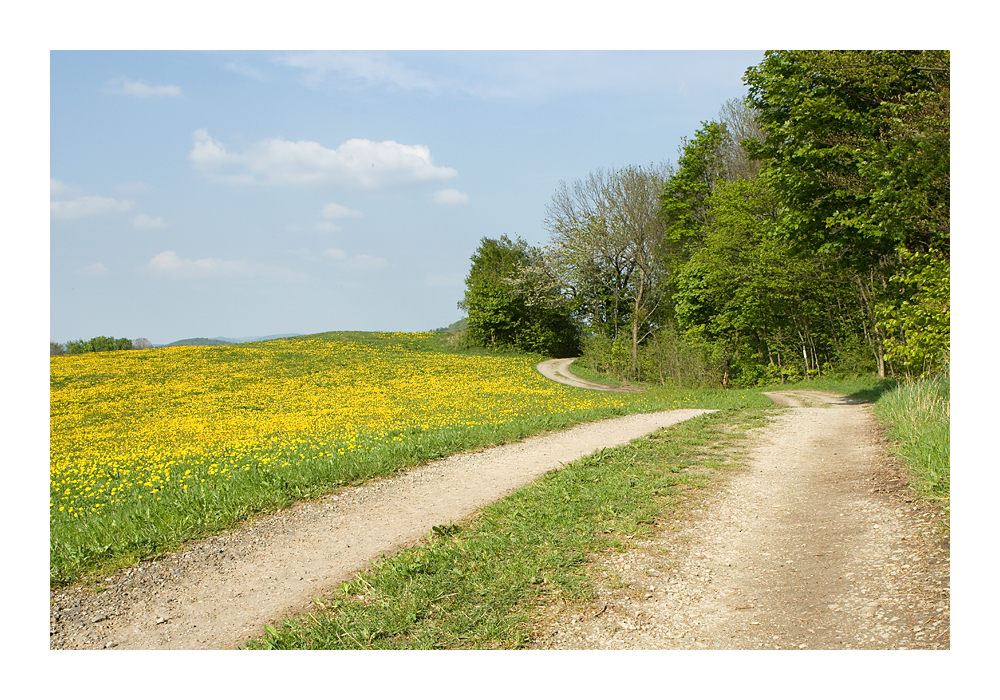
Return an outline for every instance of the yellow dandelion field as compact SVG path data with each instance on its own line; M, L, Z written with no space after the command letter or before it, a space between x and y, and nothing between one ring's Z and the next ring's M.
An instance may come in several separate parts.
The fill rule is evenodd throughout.
M431 334L372 334L377 344L312 336L234 346L184 347L52 357L50 368L50 513L57 518L83 518L123 503L177 496L193 487L230 480L237 471L278 470L296 460L321 459L403 440L420 440L427 431L507 422L525 417L623 405L622 396L576 390L547 381L535 371L533 358L465 355L430 350L419 343Z

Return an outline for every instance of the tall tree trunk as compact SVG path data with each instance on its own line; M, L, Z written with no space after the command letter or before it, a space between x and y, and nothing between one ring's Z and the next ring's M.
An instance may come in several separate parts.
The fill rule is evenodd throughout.
M636 379L638 379L638 369L637 356L639 339L640 312L646 279L641 269L639 271L639 281L632 316L632 371Z
M857 292L857 297L862 316L862 325L865 337L875 357L879 376L885 378L884 345L882 335L876 322L875 307L873 296L874 278L874 271L871 271L871 287L866 287L865 281L859 274L854 277L855 288Z
M795 321L795 328L800 340L804 362L805 370L805 375L806 381L810 381L809 372L809 364L805 338L801 330L797 321Z
M662 338L654 334L653 338L656 345L658 364L659 376L661 385L665 385L665 381L663 367L663 357Z

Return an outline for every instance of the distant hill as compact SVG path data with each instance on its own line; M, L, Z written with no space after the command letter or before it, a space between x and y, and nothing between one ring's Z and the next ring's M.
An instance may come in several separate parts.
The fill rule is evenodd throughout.
M232 342L216 338L209 338L200 337L196 338L191 338L175 341L161 347L190 346L215 346L232 344Z
M269 340L292 337L296 337L303 334L295 333L281 334L262 337L233 338L223 337L207 338L201 337L184 339L172 342L158 347L191 346L215 346Z
M293 337L297 337L304 334L298 333L286 333L284 334L271 335L262 337L231 338L223 337L216 338L213 340L219 340L231 344L262 341Z
M447 332L454 333L466 329L468 325L468 318L463 318L449 326L435 329L430 332Z
M155 347L196 346L216 346L254 342L302 336L302 333L286 333L260 337L251 337L237 338L223 337L207 338L201 337L178 340L165 345ZM449 326L435 329L431 332L446 332L454 334L467 328L468 324L468 318L462 318Z

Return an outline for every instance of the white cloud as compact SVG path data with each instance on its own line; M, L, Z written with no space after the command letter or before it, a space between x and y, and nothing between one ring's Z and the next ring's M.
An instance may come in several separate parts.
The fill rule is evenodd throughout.
M194 145L188 157L199 167L216 167L236 162L237 157L227 153L224 146L210 137L205 129L200 129L193 132Z
M145 214L139 213L133 219L133 224L137 229L165 228L167 225L165 221L160 217L153 218Z
M346 253L342 250L335 248L327 248L323 254L328 258L337 261L344 260L346 257Z
M139 81L131 82L133 81L122 80L121 92L140 98L159 97L181 97L181 87L174 85L151 86Z
M94 264L78 269L78 274L85 276L102 276L108 274L108 269L103 263L94 263Z
M357 268L367 270L383 268L388 266L389 262L385 259L363 254L351 258L350 263L352 266Z
M323 251L323 255L329 259L338 262L344 262L349 266L356 269L365 270L373 270L387 267L391 264L385 259L365 254L354 255L349 257L345 251L335 248L328 248Z
M123 194L138 194L153 190L152 186L140 180L138 181L123 183L116 186L116 189Z
M441 78L433 79L400 63L390 56L381 52L348 51L346 52L300 52L274 57L273 61L280 64L305 71L304 82L311 87L318 87L331 72L350 85L360 86L370 83L382 83L405 89L425 89L436 91L441 85Z
M328 221L324 221L316 224L315 229L322 232L336 232L341 230L340 227Z
M64 197L73 194L76 189L60 181L50 177L50 199L54 199L58 197Z
M434 193L433 198L436 203L441 204L469 204L469 198L467 194L458 191L454 189L443 189Z
M84 195L68 200L50 201L50 212L53 217L66 219L128 211L135 206L134 202L127 200L117 200L112 198L89 195Z
M81 189L50 177L50 212L53 217L70 219L93 215L124 212L134 208L135 203L129 200L117 200L113 198L84 194Z
M428 276L426 279L427 286L434 288L449 287L458 287L463 285L467 274L459 272L460 273L444 274L445 275L437 274Z
M322 217L331 219L340 218L352 218L361 217L362 213L359 211L350 209L341 205L333 203L329 203L324 206L322 210Z
M457 171L449 167L435 166L428 147L421 145L404 145L393 141L373 142L366 139L350 139L333 150L313 141L288 141L281 138L266 139L252 144L242 153L230 153L222 143L211 138L205 128L193 132L194 145L189 155L196 168L215 181L234 185L263 184L304 184L331 182L369 188L374 188L406 183L441 180L457 176Z
M290 279L300 278L300 274L288 269L240 260L223 260L215 258L207 258L195 260L181 258L173 250L166 250L153 257L145 266L148 271L158 276L186 279L201 278L234 277L253 278L260 277Z
M238 61L232 61L224 65L225 69L243 76L248 77L261 82L265 82L269 80L268 76L263 72L253 67Z

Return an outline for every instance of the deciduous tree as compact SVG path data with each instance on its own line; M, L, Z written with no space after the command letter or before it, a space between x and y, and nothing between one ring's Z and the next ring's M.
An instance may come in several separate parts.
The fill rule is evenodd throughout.
M116 339L112 337L104 336L98 336L86 341L81 339L76 341L70 341L66 343L66 353L73 354L88 352L101 352L119 350L129 350L133 348L131 339L123 338Z
M492 348L514 348L556 357L576 355L579 350L579 330L574 320L568 299L563 296L559 283L546 266L541 252L518 237L514 242L504 235L497 239L484 238L472 258L472 265L466 281L467 288L464 299L458 306L469 314L467 332L470 342Z
M749 144L751 156L763 160L763 175L779 195L783 213L781 228L787 240L799 250L817 253L851 272L857 307L863 312L862 325L883 376L900 340L885 334L902 330L902 318L885 316L899 310L915 287L902 282L921 261L941 260L946 265L950 247L950 60L948 51L768 51L762 64L747 71L748 104L755 109L767 136ZM946 348L925 357L947 356ZM933 335L948 338L942 326ZM929 257L907 257L933 251Z
M665 241L664 228L659 213L661 191L670 171L666 164L647 168L632 166L612 170L598 169L569 188L562 182L546 212L545 225L552 235L547 254L553 268L571 291L578 308L592 330L617 339L628 329L633 372L636 368L638 347L644 336L656 327L656 315L663 311L665 273L663 248Z

